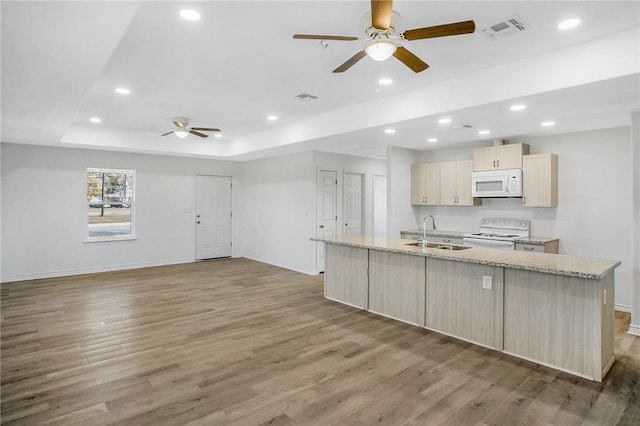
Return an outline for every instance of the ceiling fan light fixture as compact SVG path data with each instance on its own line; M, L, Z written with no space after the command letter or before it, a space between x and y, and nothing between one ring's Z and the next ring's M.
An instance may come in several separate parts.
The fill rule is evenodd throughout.
M182 139L186 138L189 133L189 131L185 128L180 128L175 130L175 133L177 137Z
M391 57L396 50L397 47L396 44L388 40L382 39L372 40L365 48L365 51L370 58L376 61L384 61Z

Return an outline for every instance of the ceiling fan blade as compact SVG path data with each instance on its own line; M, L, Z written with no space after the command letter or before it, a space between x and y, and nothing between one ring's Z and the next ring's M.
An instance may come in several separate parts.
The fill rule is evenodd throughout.
M383 31L389 29L391 21L392 9L392 0L371 0L371 14L372 26L375 28Z
M449 36L472 33L475 31L475 22L471 20L472 21L465 21L441 25L403 31L399 36L404 39L410 41L414 40L432 38Z
M202 131L220 132L221 130L217 128L210 128L196 127L192 127L191 130Z
M423 71L429 67L429 65L422 61L422 60L405 48L399 45L393 55L395 57L412 70L416 73Z
M174 131L170 131L161 135L162 136L166 136L171 134L175 132Z
M295 39L300 39L323 40L328 40L349 41L354 41L359 39L359 37L353 36L326 35L301 34L294 34L293 37Z
M176 121L173 121L174 125L178 127L183 128L186 126L184 123Z
M353 56L333 71L333 73L341 73L347 70L352 66L363 58L367 55L365 51L360 51Z
M209 136L205 134L192 129L188 132L194 135L198 136L202 138L206 138Z

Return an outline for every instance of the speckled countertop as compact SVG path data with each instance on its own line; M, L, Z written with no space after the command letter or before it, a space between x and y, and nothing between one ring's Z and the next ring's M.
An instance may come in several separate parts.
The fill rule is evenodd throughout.
M518 251L508 251L473 247L463 250L456 251L407 245L415 240L386 239L360 235L344 235L331 238L311 238L311 240L332 244L350 246L420 256L491 265L496 266L591 279L601 279L610 271L620 265L620 261L614 260L588 258L555 254Z
M469 232L452 231L442 230L427 230L426 232L427 236L433 236L453 238L462 238L464 234L471 233ZM423 231L419 229L413 229L399 232L404 233L419 235L423 235Z
M426 232L427 236L435 236L449 238L462 238L465 234L472 233L470 232L453 231L443 230L427 230ZM536 244L543 245L543 244L558 240L558 238L546 237L527 237L525 238L516 238L515 241L520 242L531 244ZM399 232L414 235L422 235L423 231L419 229L413 229L409 230L404 230Z

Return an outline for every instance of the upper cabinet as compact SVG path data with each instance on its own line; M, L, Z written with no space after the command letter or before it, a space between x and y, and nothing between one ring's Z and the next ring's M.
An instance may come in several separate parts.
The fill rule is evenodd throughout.
M473 169L473 161L470 160L466 161L462 161L446 162L440 163L440 205L470 206L481 204L481 199L471 197L471 176Z
M523 195L522 202L524 207L557 207L558 189L558 159L556 154L548 154L525 155L523 158Z
M439 163L426 163L424 164L416 164L412 165L411 174L411 201L413 205L440 205L440 167Z
M516 144L495 145L493 146L473 149L473 171L481 171L507 169L518 169L523 167L523 155L529 154L529 144L518 143Z

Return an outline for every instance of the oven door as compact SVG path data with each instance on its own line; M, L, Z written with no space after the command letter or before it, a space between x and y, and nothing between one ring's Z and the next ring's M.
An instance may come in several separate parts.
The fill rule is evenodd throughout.
M463 239L465 247L466 246L484 248L489 248L501 250L515 250L515 242L513 241L496 240L475 238L464 237Z

